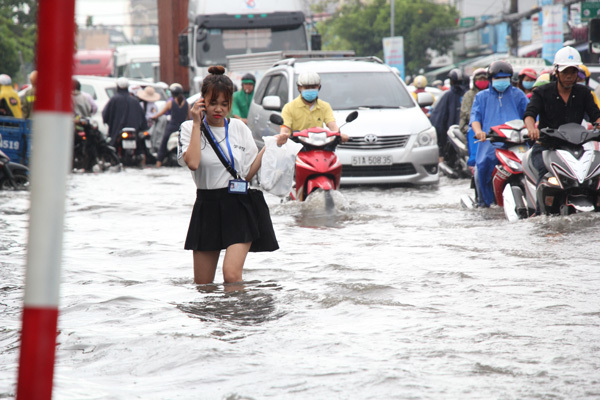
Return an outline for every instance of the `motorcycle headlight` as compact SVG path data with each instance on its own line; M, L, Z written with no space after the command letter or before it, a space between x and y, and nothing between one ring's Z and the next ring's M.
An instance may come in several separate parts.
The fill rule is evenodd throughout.
M336 136L327 136L327 132L309 132L308 137L299 136L298 139L303 143L308 144L319 147L322 147L335 141Z
M419 133L418 133L416 142L414 147L421 147L432 146L437 145L437 137L435 128L433 126L429 128Z
M560 186L560 182L559 181L556 177L552 176L548 178L548 183L554 186Z
M497 153L498 155L506 165L514 171L517 172L522 171L522 165L506 156L502 153Z

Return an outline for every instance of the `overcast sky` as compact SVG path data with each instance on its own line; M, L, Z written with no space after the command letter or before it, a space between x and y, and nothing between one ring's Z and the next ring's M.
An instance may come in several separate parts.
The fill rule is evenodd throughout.
M456 7L457 7L464 17L487 15L497 15L506 12L510 9L510 0L455 0ZM518 4L519 12L523 12L535 7L538 5L537 0L518 0Z
M76 22L81 25L84 24L88 15L92 15L96 24L122 25L127 23L126 15L129 0L76 0ZM496 15L508 10L510 6L510 0L452 0L450 4L455 4L464 16ZM522 12L537 6L537 0L518 0L519 11Z
M76 0L76 22L80 25L84 25L88 16L91 15L95 24L121 25L125 24L128 2L127 0Z

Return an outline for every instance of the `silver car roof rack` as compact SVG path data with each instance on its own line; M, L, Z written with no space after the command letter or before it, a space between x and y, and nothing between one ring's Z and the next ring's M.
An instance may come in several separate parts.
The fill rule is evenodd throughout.
M384 64L382 60L375 56L363 57L346 56L342 57L323 57L295 58L291 58L280 60L273 64L273 66L282 66L286 65L289 66L293 66L297 63L314 61L316 59L327 61L338 61L342 59L345 61L364 61L377 63Z

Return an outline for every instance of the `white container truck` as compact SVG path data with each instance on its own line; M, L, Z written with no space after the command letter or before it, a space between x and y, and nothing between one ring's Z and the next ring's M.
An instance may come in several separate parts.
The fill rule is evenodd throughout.
M200 92L201 82L211 65L227 65L227 56L278 51L299 50L305 51L310 49L306 18L309 13L308 1L304 0L190 0L188 11L189 26L186 33L179 35L180 65L189 67L190 85L190 93ZM227 71L235 83L245 71ZM314 50L320 50L320 37L315 34L312 40Z
M117 47L114 53L114 58L115 76L119 77L123 76L131 79L146 80L144 81L154 82L158 80L158 76L160 61L160 51L158 45L126 45Z

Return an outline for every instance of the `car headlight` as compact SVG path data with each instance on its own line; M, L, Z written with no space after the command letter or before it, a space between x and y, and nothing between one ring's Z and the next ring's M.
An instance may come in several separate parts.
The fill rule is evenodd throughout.
M437 137L435 128L433 126L429 128L419 133L418 133L416 142L414 147L419 147L432 146L437 145Z

